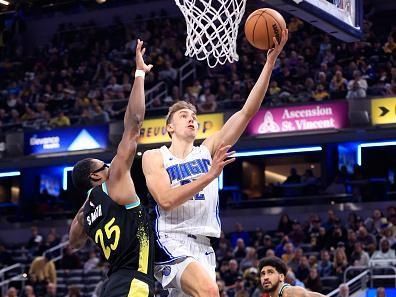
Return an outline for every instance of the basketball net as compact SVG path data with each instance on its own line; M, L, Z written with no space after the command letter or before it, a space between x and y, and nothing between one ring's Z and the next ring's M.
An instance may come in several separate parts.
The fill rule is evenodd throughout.
M194 57L199 60L207 60L209 67L213 68L218 64L223 64L230 62L238 61L239 57L236 51L236 44L239 24L245 11L246 0L174 0L182 12L185 18L187 27L186 49L185 56Z

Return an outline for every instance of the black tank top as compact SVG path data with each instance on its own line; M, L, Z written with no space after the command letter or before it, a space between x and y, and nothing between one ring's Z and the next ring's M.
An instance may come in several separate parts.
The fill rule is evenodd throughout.
M140 201L129 205L123 206L116 203L108 196L105 183L100 186L95 187L88 192L88 200L83 209L84 217L84 228L89 237L93 240L100 249L106 259L110 264L109 275L121 269L130 269L144 274L151 279L153 279L153 234L148 217L144 208L140 205Z
M284 289L288 287L292 287L291 286L290 284L284 283L279 291L278 297L283 297Z

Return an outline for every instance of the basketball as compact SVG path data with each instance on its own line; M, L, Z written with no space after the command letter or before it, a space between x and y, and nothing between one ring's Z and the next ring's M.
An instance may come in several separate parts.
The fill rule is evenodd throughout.
M282 30L286 28L286 23L283 17L280 13L275 10L267 8L263 8L257 10L250 14L245 23L245 35L250 44L259 49L266 50L274 47L273 37L276 37L277 41L280 42L282 34Z

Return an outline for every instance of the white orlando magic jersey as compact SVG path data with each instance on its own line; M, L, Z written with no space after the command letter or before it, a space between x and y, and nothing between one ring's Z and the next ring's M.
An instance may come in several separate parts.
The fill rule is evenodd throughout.
M215 237L219 237L221 228L219 214L218 180L216 178L200 192L190 199L178 207L168 211L163 210L158 204L156 207L156 227L157 236L161 237L166 234L176 234L180 233ZM172 188L177 187L191 182L207 172L210 168L212 160L209 150L204 145L199 146L195 146L188 156L182 160L175 157L165 145L160 148L163 159L163 163L170 179Z

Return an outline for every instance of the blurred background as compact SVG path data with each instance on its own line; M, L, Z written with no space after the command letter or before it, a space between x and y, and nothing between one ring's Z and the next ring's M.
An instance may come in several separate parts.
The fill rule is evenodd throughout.
M72 166L81 158L92 157L111 162L123 130L123 118L133 80L136 38L142 39L147 49L145 60L155 66L145 79L147 110L132 174L139 195L146 204L147 189L141 167L141 155L145 150L170 143L163 123L168 107L181 99L198 106L200 129L197 143L218 130L229 117L243 105L266 60L266 53L253 48L245 39L242 28L246 16L257 8L272 5L292 5L289 0L263 2L248 0L237 41L239 62L210 68L206 64L184 56L186 32L185 19L173 1L138 1L8 0L0 3L0 296L97 296L107 267L93 243L75 254L67 245L69 223L86 198L73 188L71 181ZM276 64L263 105L236 146L237 161L225 168L219 180L223 235L215 246L218 268L217 278L221 296L265 296L257 284L257 263L260 258L273 254L285 260L290 268L287 280L293 284L334 296L396 296L396 183L396 24L394 20L396 1L356 1L328 1L336 9L342 9L354 2L352 13L357 18L355 28L323 13L314 16L320 21L304 20L304 12L296 16L282 10L289 30L289 40ZM325 30L330 25L338 24L338 32L351 42L345 42ZM166 296L159 286L155 296Z

